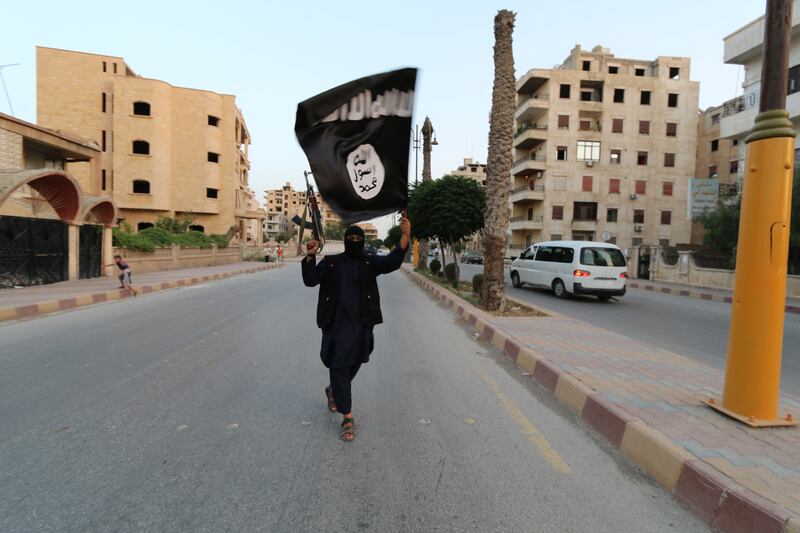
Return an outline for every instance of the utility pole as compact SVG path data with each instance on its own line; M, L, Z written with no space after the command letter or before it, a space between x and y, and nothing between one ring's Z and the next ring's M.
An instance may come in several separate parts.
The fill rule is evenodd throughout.
M434 131L430 119L426 116L422 127L423 145L423 157L422 182L432 181L431 174L431 156L432 144L431 137ZM426 241L421 241L418 246L418 258L417 266L423 262L427 265L428 261L428 247Z
M791 204L795 130L785 109L788 78L788 64L792 19L792 0L767 0L764 33L760 104L754 127L745 139L746 147L744 187L742 198L734 291L724 391L721 405L713 399L706 401L710 406L752 427L795 425L791 413L779 418L778 411Z

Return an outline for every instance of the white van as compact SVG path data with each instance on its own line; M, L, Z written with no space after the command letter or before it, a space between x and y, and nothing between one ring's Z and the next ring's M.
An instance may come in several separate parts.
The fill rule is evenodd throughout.
M549 241L531 245L511 264L510 275L514 287L521 287L524 283L533 286L551 288L557 297L564 298L572 294L593 295L604 301L614 297L623 296L626 292L627 270L627 261L619 248L614 244L588 241Z

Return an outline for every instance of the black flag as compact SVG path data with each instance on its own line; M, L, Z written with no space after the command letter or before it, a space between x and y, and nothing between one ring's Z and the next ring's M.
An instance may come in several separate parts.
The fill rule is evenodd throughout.
M331 209L341 217L344 224L350 224L388 214L407 207L408 196L408 158L416 76L417 69L407 68L359 79L331 89L298 104L295 128L296 136L308 159L321 196Z

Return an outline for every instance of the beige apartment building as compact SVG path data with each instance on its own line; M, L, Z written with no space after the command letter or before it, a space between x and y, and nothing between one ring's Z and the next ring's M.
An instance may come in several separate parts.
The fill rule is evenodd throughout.
M264 230L268 240L273 240L279 235L289 230L296 230L291 221L295 215L302 217L307 200L307 193L306 189L298 190L294 189L290 182L286 182L281 189L264 190L264 208L266 212L266 219L264 223ZM323 223L341 223L341 218L326 205L319 193L314 192L322 215Z
M376 227L371 223L359 223L356 225L364 230L365 236L365 241L367 242L378 239L378 231Z
M192 229L215 234L234 233L234 242L259 244L264 212L253 199L248 186L250 163L248 157L250 135L234 96L204 90L176 87L166 82L139 76L121 57L37 47L37 122L42 126L75 134L94 141L100 146L100 184L102 193L111 195L119 208L119 219L131 225L134 231L152 226L160 215L171 216L192 213L196 218ZM80 170L75 170L77 179L81 179Z
M690 242L691 224L687 216L688 179L695 176L699 83L690 80L690 58L658 56L655 60L618 59L607 49L597 46L590 52L576 46L562 65L552 69L532 69L517 81L517 104L512 173L510 255L517 255L521 249L533 242L551 239L604 240L628 248L642 244L666 246Z
M486 164L482 164L469 158L464 158L462 165L458 166L456 170L449 172L449 175L454 175L463 176L472 179L485 186L486 176Z

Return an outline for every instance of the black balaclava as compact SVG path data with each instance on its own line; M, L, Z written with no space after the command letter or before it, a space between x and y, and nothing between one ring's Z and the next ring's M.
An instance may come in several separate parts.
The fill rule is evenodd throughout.
M355 242L350 241L346 238L351 235L357 235L363 237L365 236L363 229L357 226L349 226L344 233L344 243L345 253L349 256L355 258L361 257L363 254L365 245L365 241Z

